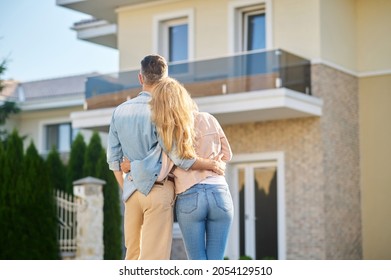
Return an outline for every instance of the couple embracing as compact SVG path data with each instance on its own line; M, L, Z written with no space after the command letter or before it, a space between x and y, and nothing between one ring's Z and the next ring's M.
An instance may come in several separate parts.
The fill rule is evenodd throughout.
M124 229L126 253L125 259L134 260L165 260L170 258L172 239L173 215L174 203L178 222L181 230L188 258L194 260L223 259L233 215L233 205L227 182L224 176L226 162L232 158L231 148L222 128L216 119L208 113L198 111L197 106L185 88L176 80L168 77L168 67L165 59L158 55L147 55L141 62L141 68L138 79L143 88L138 96L119 105L113 112L108 139L107 156L109 167L113 172L123 192L122 198L125 204L124 219Z

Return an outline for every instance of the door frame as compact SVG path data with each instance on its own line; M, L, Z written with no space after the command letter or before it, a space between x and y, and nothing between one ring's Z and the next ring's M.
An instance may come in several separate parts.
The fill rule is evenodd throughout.
M275 152L235 154L227 167L227 171L226 176L230 189L234 205L234 209L239 209L239 195L237 183L237 172L235 175L235 165L244 164L250 164L266 162L275 162L275 166L277 167L277 228L278 234L277 238L278 242L278 259L282 260L286 259L286 222L285 199L285 185L284 152L280 151ZM226 256L230 259L239 259L239 217L235 210L234 218L229 237L228 245L226 251Z

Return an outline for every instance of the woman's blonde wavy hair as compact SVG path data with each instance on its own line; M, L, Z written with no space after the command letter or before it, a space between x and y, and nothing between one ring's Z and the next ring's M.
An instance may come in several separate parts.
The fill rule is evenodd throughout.
M196 154L193 143L194 143L195 134L194 129L194 112L197 108L195 103L185 88L175 79L168 77L163 79L156 85L152 91L152 98L150 103L152 114L152 120L155 124L159 135L162 139L166 150L168 152L175 150L178 156L186 159L195 158Z

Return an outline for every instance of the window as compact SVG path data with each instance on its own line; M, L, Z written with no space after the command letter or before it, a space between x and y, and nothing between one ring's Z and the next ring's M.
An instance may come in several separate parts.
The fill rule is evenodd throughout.
M72 142L78 131L71 128L71 123L62 123L60 124L54 124L46 125L45 129L46 135L45 147L47 151L51 150L53 146L60 152L70 151Z
M187 62L193 58L193 11L191 10L177 11L169 14L157 15L154 20L155 22L155 31L154 39L156 52L164 56L171 65L169 70L170 74L180 74L189 72Z
M264 12L257 10L249 12L245 12L243 15L243 38L242 43L243 41L243 50L248 51L264 49L266 48L266 35L265 16Z
M168 27L168 47L167 45L168 53L168 61L171 62L184 61L188 60L188 23L178 23L176 24L170 24Z
M241 52L261 50L270 49L271 47L271 1L267 0L261 1L256 1L248 0L246 1L238 1L230 3L229 31L231 35L230 48L234 52Z
M189 43L188 28L187 18L181 18L179 19L171 20L162 22L162 34L163 38L161 47L163 55L166 57L169 63L177 62L179 63L170 67L170 74L174 75L188 72L188 64L181 64L181 62L187 62L189 58Z

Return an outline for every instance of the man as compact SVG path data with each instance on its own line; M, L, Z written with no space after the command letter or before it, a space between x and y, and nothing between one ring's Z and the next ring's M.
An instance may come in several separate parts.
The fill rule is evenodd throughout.
M148 55L141 62L141 70L138 77L143 89L138 96L119 105L113 113L109 132L107 152L107 161L123 191L123 199L125 203L124 222L124 229L126 252L126 259L138 259L143 260L150 259L170 259L172 238L173 206L175 197L173 180L165 178L161 181L162 149L157 135L156 128L151 121L151 112L148 104L151 98L150 92L160 80L168 75L168 67L164 58L158 55ZM208 169L220 174L224 173L225 165L218 161L207 159L182 159L177 157L174 151L167 154L175 165L185 170L191 169ZM123 178L123 174L120 168L120 164L123 158L129 159L132 163L132 171Z

